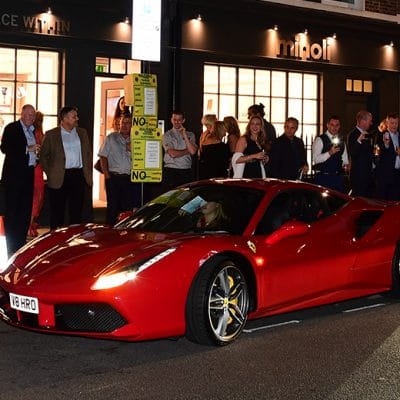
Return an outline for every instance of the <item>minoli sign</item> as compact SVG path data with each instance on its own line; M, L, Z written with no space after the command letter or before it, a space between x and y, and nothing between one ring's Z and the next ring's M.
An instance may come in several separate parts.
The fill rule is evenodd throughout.
M59 19L52 15L45 14L41 14L37 16L28 16L4 13L0 15L0 27L6 27L14 30L17 29L27 32L56 35L68 35L70 32L70 22Z
M322 44L316 43L309 44L302 41L294 40L278 40L276 46L276 56L278 57L300 59L300 60L323 61L330 61L330 53L329 44L327 39L323 39Z

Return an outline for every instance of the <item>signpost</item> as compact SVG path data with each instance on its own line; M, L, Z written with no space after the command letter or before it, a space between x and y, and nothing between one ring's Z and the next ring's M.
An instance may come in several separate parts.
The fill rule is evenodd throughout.
M162 178L162 138L161 131L158 127L157 110L158 110L157 95L157 77L153 74L133 74L125 77L126 86L125 89L125 96L128 104L133 106L133 116L131 134L131 148L132 160L131 181L143 183L146 182L161 182Z

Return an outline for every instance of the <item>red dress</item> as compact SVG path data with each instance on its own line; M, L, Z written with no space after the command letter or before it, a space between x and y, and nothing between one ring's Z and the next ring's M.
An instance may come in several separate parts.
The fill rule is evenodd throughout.
M34 187L33 196L32 213L32 217L37 218L40 214L41 209L43 205L44 195L44 184L43 171L41 165L37 164L34 170ZM36 129L35 131L36 143L41 144L43 139L44 134L43 134L42 130Z

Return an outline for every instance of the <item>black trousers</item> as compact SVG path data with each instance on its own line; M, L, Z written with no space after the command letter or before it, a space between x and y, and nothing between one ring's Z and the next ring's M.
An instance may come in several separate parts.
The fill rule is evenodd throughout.
M165 167L163 170L163 191L167 191L181 185L191 182L193 179L193 174L191 169L185 169L169 168Z
M110 173L110 178L105 180L107 199L107 223L111 225L115 224L117 222L117 218L120 213L124 211L129 211L136 207L141 207L141 189L140 184L131 182L130 175L128 174L120 174Z
M324 187L333 189L343 193L344 191L344 176L341 174L332 174L318 173L318 171L315 175L313 183Z
M82 169L65 169L64 181L60 189L49 188L50 220L50 228L54 229L65 225L78 224L82 222L82 212L85 186L85 182ZM64 224L66 210L68 214L68 223Z
M33 196L34 167L28 167L25 176L17 180L6 182L4 187L5 195L5 216L4 220L8 255L9 257L25 244L30 222L32 208Z
M389 200L393 200L397 201L400 200L400 169L393 169L389 175L385 176L377 176L377 197L383 199Z

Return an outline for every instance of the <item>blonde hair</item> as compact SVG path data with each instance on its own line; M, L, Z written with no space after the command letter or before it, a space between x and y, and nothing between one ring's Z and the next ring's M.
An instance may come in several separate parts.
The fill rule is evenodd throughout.
M220 121L215 121L215 122L212 129L212 133L217 139L222 140L226 135L226 128L224 122Z
M207 127L208 129L213 126L213 125L217 120L217 116L214 114L207 114L203 116L201 120L201 123Z
M266 137L264 129L264 124L263 119L261 116L257 115L252 115L254 116L251 116L245 130L244 137L245 135L246 139L250 139L251 136L250 127L252 120L257 119L261 122L261 125L260 130L257 136L258 143L259 143L263 148L266 142Z

